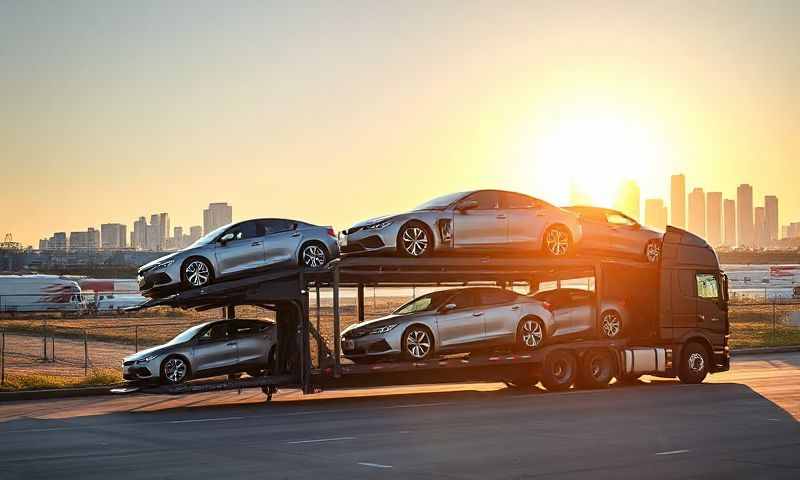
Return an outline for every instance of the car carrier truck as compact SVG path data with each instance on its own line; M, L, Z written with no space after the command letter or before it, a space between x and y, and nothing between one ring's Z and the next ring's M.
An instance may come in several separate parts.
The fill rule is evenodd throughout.
M546 389L556 391L572 388L601 388L616 378L621 383L645 375L679 378L684 383L701 383L707 374L728 370L730 361L727 281L714 251L703 239L683 230L667 226L660 260L657 264L600 256L575 256L567 258L529 257L438 257L416 258L376 257L347 257L334 261L323 271L296 269L264 272L149 301L138 309L159 306L205 310L220 307L227 318L235 318L237 305L254 305L275 311L278 330L278 350L273 367L264 376L188 382L183 384L158 386L131 384L115 392L187 393L260 387L269 397L278 387L297 388L308 394L322 389L458 382L501 382L522 387L541 382ZM598 325L591 334L560 343L546 344L532 351L488 351L415 362L400 361L370 364L350 364L342 361L340 342L342 325L341 289L348 288L357 291L357 321L364 321L364 292L366 287L434 287L493 284L509 288L527 287L532 294L545 282L561 283L580 278L594 287L596 301L611 297L629 302L634 315L624 338L603 339ZM321 333L321 295L329 295L332 301L332 334L326 339Z

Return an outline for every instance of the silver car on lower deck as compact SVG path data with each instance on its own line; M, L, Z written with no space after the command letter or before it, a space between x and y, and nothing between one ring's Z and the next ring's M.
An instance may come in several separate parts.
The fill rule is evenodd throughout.
M533 350L546 341L556 341L560 338L591 334L594 324L593 318L575 323L566 317L555 317L545 302L504 289L493 287L470 287L436 291L416 298L384 317L350 326L341 333L341 345L344 356L356 362L367 362L377 359L399 357L415 361L426 360L436 354L468 352L479 349L515 345L522 349Z
M539 199L518 193L496 190L477 190L446 195L424 203L409 212L370 219L359 223L340 233L339 240L342 253L388 253L414 257L426 256L435 252L458 251L493 251L512 250L539 251L552 256L566 256L581 242L582 233L577 214L559 208Z
M209 233L187 248L155 260L139 268L138 279L140 291L146 296L155 297L167 295L183 289L204 287L218 279L247 275L256 270L276 267L303 266L310 268L320 268L339 255L339 248L334 230L329 226L319 226L289 219L255 219L223 226Z
M138 352L123 359L123 378L127 380L147 381L156 383L173 384L181 383L190 379L245 372L253 376L257 376L272 368L277 340L276 324L269 321L236 319L212 321L194 326L186 330L167 343Z

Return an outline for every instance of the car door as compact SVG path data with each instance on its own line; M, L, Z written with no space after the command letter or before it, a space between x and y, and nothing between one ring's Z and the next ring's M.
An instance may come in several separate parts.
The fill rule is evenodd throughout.
M481 341L484 335L484 324L483 320L484 310L479 304L479 298L474 289L465 289L446 302L457 305L454 309L440 313L436 317L436 322L440 346L445 349L451 348L470 343Z
M559 289L535 295L536 299L546 302L550 305L549 309L553 316L553 328L549 336L560 336L572 333L571 316L572 311L569 297L564 289Z
M702 272L695 273L697 297L696 301L697 307L697 326L715 333L725 333L727 330L727 310L724 306L722 291L722 287L719 274L710 272L706 273Z
M233 321L234 336L237 342L238 358L239 365L247 365L266 366L268 350L272 344L272 333L273 329L271 324L264 322L249 320L237 320Z
M479 294L481 299L480 303L484 308L484 336L487 343L506 343L510 338L513 342L515 335L521 307L519 301L519 296L514 292L497 288L488 288L480 290Z
M237 343L231 332L231 325L229 321L221 321L212 324L202 332L199 335L193 348L193 355L192 368L197 372L218 370L223 371L233 368L238 362L238 354Z
M592 330L595 325L595 318L596 314L595 299L593 292L587 290L577 289L570 289L567 294L570 298L569 327L571 333L578 333Z
M583 233L581 243L582 249L587 249L607 251L611 250L612 246L612 235L614 231L612 227L607 221L605 212L600 211L590 211L580 211L580 221Z
M233 226L222 235L221 239L227 236L232 239L224 242L219 241L214 250L217 260L218 275L228 275L263 266L265 261L265 251L263 233L256 221L247 221Z
M639 224L634 220L622 214L613 212L608 212L606 217L611 233L611 249L616 252L627 254L642 254L644 251L644 245L641 241L638 234L640 229Z
M297 263L296 253L302 240L302 233L296 228L297 224L288 220L280 219L269 219L260 221L265 233L265 245L266 265L273 265L285 263Z
M506 245L508 239L508 215L499 208L499 196L497 191L486 190L473 193L465 198L457 204L453 214L453 240L455 248L477 248ZM473 208L459 210L459 206L472 201L478 202Z
M548 223L546 204L535 198L512 192L500 192L500 199L501 210L508 218L508 242L513 245L528 248L538 248L545 228Z

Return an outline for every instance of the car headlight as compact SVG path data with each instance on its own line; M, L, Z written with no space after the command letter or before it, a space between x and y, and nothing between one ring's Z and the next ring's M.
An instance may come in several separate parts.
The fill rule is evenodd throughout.
M367 225L367 229L373 230L377 229L381 229L385 228L389 226L394 222L391 221L386 221L379 223L368 226Z
M163 270L170 266L170 265L174 263L174 260L169 260L155 266L153 269L154 271L159 270Z
M158 356L158 354L151 354L137 360L136 361L137 364L142 364L150 362Z
M388 325L376 328L371 331L370 334L383 334L388 332L395 328L399 324L391 324L389 325Z

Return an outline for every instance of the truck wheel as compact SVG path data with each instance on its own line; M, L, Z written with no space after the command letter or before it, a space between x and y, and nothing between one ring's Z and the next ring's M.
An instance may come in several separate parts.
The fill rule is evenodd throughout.
M542 383L548 391L561 391L569 389L575 380L577 371L577 362L573 354L564 350L557 350L547 355L545 360L542 373Z
M540 381L533 368L527 368L515 374L504 381L509 388L522 389L528 389L533 387Z
M681 356L681 362L678 376L682 383L689 384L697 384L702 382L707 375L710 362L708 350L702 345L695 342L690 342L682 349Z
M581 388L594 389L607 387L616 372L616 366L613 356L606 350L589 350L583 357L581 361L580 370L577 380L577 385Z

